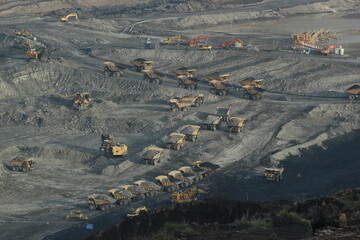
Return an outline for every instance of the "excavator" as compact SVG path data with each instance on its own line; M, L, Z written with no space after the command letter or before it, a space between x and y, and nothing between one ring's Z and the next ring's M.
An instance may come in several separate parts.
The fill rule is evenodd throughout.
M208 42L209 36L205 35L198 35L196 39L188 41L188 47L192 48L193 47L198 47L198 49L203 50L209 50L209 51L213 48L206 42Z
M16 30L12 33L15 35L20 36L30 39L32 39L33 41L34 38L32 33L26 30L22 29L23 30Z
M243 47L243 41L241 39L237 38L238 39L232 39L227 42L223 44L220 44L219 47L224 48L229 48L233 46L237 48L238 47Z
M186 43L191 44L198 43L201 41L199 40L205 39L205 42L206 44L209 38L209 36L205 35L200 35L198 36L197 37L197 38L193 40L190 40Z
M175 35L177 36L172 36L167 39L168 40L164 40L160 43L163 44L173 44L171 45L180 44L182 42L181 37L183 36L179 35Z
M132 217L137 216L148 211L147 207L145 206L143 206L138 208L133 212L135 213L131 213L127 214L128 217Z
M321 53L325 55L330 54L332 52L334 52L337 47L336 45L330 45L326 47L324 47L321 51Z
M75 13L71 13L69 14L64 17L63 17L59 19L63 22L67 22L68 21L70 17L75 17L76 20L78 20L78 15Z
M174 203L183 203L190 202L198 200L199 194L211 194L211 190L206 188L194 187L193 187L186 191L176 192L171 195L171 202Z

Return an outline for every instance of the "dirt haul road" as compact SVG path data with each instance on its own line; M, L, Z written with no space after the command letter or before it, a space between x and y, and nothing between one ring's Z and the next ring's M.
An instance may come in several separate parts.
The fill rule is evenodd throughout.
M204 160L218 164L224 169L243 162L250 174L260 174L263 166L277 165L290 154L298 154L298 148L305 148L359 128L359 104L346 99L345 89L358 82L359 62L354 55L344 58L302 55L286 51L270 50L274 43L287 44L288 37L279 32L270 37L263 33L245 37L246 48L237 50L226 50L215 48L210 52L188 49L184 46L164 46L154 50L144 50L144 37L150 37L156 42L179 32L190 39L202 33L203 26L209 26L208 32L214 35L210 43L215 46L234 36L232 32L214 30L210 27L217 24L227 24L229 30L245 19L261 25L259 17L264 11L270 12L268 19L286 18L299 13L311 13L310 8L337 18L341 21L345 15L358 16L352 1L324 1L320 4L306 1L294 3L287 1L262 1L245 7L229 2L225 9L204 11L196 18L186 11L203 11L207 4L187 3L180 9L178 4L170 4L168 13L154 1L152 5L127 6L128 14L119 7L100 6L90 9L88 5L78 7L80 21L60 22L58 18L73 10L44 11L43 15L26 15L15 18L10 15L2 15L0 41L2 48L0 72L1 131L0 140L0 158L3 164L0 169L1 227L8 230L0 233L0 239L39 239L62 229L77 229L76 222L65 222L65 216L70 210L80 209L93 220L101 215L101 221L129 212L128 207L110 211L109 215L87 209L86 196L96 191L104 191L141 178L152 180L158 175L165 174L195 160ZM142 164L139 153L146 147L154 144L164 148L163 137L187 124L198 124L204 121L207 115L215 112L218 105L232 105L232 115L246 118L247 122L244 133L236 134L227 132L225 127L216 132L202 131L197 142L186 142L185 148L180 151L167 150L166 157L159 166L149 166ZM30 30L38 39L33 44L54 49L51 62L29 62L20 46L30 40L12 35L13 30L22 28ZM130 153L124 158L109 159L99 154L100 134L109 132L114 134L118 142L128 144ZM155 61L154 68L164 76L164 84L159 86L142 81L143 75L132 70L129 61L140 57ZM251 76L264 79L264 87L268 90L261 101L252 101L243 99L238 81ZM170 112L167 101L174 96L194 95L205 93L205 105L186 112ZM184 66L198 68L199 90L193 91L179 89L171 71ZM216 72L230 73L230 95L222 97L211 95L205 77ZM36 164L36 170L26 173L9 171L5 166L6 162L16 157L33 157ZM79 111L73 109L71 101L72 93L89 91L94 99L90 108ZM102 61L113 61L126 70L123 78L104 77ZM158 202L168 199L169 195L164 194L152 199L144 200L141 204L157 206ZM153 23L138 24L132 30L132 35L123 30L136 23L147 19L155 19ZM270 160L263 161L263 157L275 152ZM4 6L8 9L13 9L8 1ZM181 18L177 20L164 19L169 17ZM102 229L96 224L96 231Z

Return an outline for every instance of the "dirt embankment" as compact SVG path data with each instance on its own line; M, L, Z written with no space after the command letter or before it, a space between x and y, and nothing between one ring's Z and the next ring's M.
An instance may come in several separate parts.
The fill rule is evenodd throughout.
M156 209L115 226L107 231L91 236L86 240L117 239L145 239L159 239L165 235L170 239L224 239L224 235L228 239L269 239L269 235L274 239L307 239L315 236L315 239L356 239L360 233L358 229L360 222L360 189L346 190L325 198L307 200L300 202L282 201L258 202L242 202L220 199L208 199L204 201L179 205L174 205L164 208Z

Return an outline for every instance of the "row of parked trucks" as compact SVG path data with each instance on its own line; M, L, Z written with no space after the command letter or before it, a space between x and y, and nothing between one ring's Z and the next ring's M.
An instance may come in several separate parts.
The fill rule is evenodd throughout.
M132 202L134 202L149 198L161 192L174 192L182 188L186 188L192 184L201 181L203 178L211 176L219 166L208 162L198 161L193 163L194 167L184 166L176 170L171 171L166 175L160 175L155 178L155 182L144 180L139 180L129 185L122 185L116 188L109 189L106 193L95 193L88 196L88 205L91 210L99 209L103 211L110 209L114 205L124 206Z

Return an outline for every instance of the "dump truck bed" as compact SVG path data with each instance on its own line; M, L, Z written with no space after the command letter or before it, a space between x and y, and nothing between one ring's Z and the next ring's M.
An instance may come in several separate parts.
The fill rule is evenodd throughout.
M148 159L152 159L158 155L159 153L160 155L160 151L156 150L149 150L145 152L142 156L144 158Z
M163 190L162 189L162 187L157 184L150 181L143 181L141 184L142 187L152 189L159 191Z
M360 85L353 85L353 86L346 90L345 92L349 94L353 94L356 95L360 93Z
M237 126L246 120L243 118L234 117L230 119L229 124L229 125L233 126Z
M199 166L212 169L213 170L215 170L221 167L219 165L208 162L204 162L204 163L199 164Z
M219 116L209 115L206 119L204 123L207 124L212 124L213 122L221 120L221 117Z
M256 95L260 95L264 93L265 91L265 89L256 87L249 87L244 89L246 90L246 91L251 94Z
M220 115L229 115L231 110L231 107L217 107L217 114Z
M196 133L196 130L197 132L200 128L200 126L186 126L188 127L184 127L181 131L181 133L188 135Z
M161 78L159 75L152 71L149 71L144 73L150 77L150 78L155 79Z
M181 138L182 140L183 136L177 135L172 135L174 136L169 136L167 140L167 143L177 143Z

